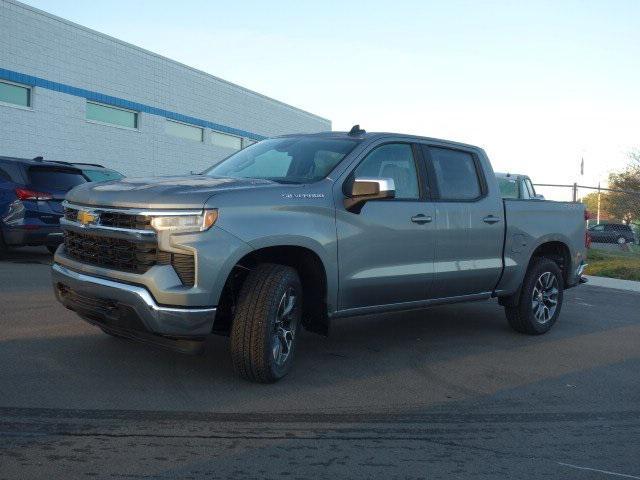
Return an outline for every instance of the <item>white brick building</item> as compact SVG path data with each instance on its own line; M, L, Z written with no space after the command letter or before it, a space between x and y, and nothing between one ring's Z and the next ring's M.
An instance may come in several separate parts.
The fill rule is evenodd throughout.
M0 0L0 155L30 158L41 155L48 159L100 163L130 175L178 174L201 170L232 153L233 149L265 137L287 133L324 131L332 129L330 121L134 46L12 0Z

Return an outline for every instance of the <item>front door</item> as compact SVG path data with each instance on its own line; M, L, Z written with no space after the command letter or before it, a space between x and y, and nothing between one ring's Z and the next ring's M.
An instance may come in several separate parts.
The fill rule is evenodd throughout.
M336 197L339 275L340 289L339 305L341 310L361 307L387 305L427 299L429 286L433 275L435 214L433 203L429 201L423 167L416 160L418 153L411 143L386 143L373 148L357 166L344 182L348 183L356 177L392 178L397 192L394 199L368 201L357 214L344 209L341 193ZM343 185L338 182L336 187L342 189Z

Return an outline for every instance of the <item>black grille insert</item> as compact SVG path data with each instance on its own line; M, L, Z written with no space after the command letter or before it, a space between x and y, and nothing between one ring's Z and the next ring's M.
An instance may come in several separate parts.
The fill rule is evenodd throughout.
M155 242L140 242L76 232L67 230L64 234L65 240L65 250L69 256L84 263L140 274L145 272L156 263L157 252Z
M159 251L155 242L139 242L123 239L107 237L87 233L68 230L63 233L66 253L72 258L81 262L106 268L140 274L144 273L154 265L172 265L183 285L191 287L195 285L195 261L193 255L181 254Z

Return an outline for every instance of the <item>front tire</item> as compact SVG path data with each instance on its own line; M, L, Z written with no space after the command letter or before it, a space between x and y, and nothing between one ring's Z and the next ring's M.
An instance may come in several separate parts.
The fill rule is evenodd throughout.
M241 289L234 316L231 331L231 352L234 369L240 376L248 380L263 383L272 383L285 376L291 369L301 322L302 286L296 270L287 266L276 264L260 264L248 275Z
M562 308L564 284L561 270L555 262L547 258L537 258L531 265L525 275L517 306L505 306L506 316L510 326L516 331L524 334L535 335L546 333L556 322Z

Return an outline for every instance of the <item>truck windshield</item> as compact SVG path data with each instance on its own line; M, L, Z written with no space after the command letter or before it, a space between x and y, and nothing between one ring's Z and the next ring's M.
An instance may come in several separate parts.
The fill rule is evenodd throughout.
M348 139L336 139L301 137L281 138L264 140L236 153L204 172L205 175L239 178L249 178L266 179L282 183L311 183L325 178L342 159L352 151L359 141Z

